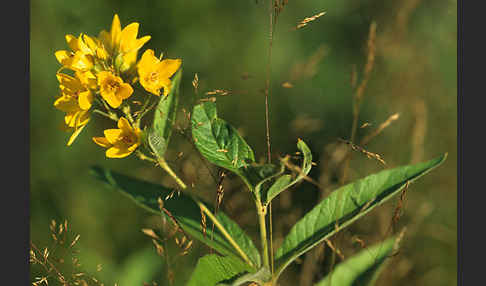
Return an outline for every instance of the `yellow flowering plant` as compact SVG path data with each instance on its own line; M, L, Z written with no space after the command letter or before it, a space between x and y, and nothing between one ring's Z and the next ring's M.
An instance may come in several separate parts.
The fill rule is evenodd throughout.
M62 66L57 75L60 93L53 106L65 113L63 128L73 132L67 144L72 144L91 119L92 114L96 113L116 122L116 128L104 129L103 136L91 138L94 143L104 148L106 158L124 158L132 154L163 169L174 181L176 188L147 182L100 167L93 167L93 174L113 188L129 196L140 205L158 215L163 215L182 230L185 243L187 234L212 248L217 253L201 257L187 285L277 285L277 281L284 270L299 257L386 201L408 188L409 184L441 164L446 159L447 154L426 162L385 170L340 187L320 202L293 226L278 248L273 248L271 204L281 193L306 180L314 164L311 150L303 140L297 139L298 163L294 162L295 156L287 155L272 163L269 158L265 164L257 161L252 149L235 127L218 116L215 97L202 99L193 106L190 113L186 113L189 124L191 143L203 159L226 172L231 172L242 181L255 205L261 245L256 247L252 239L229 216L217 210L222 197L218 183L218 205L211 207L195 194L196 184L189 185L172 169L165 156L176 120L180 85L182 77L182 60L157 58L153 49L146 49L138 60L138 52L151 36L138 37L139 23L131 23L122 29L119 18L115 15L109 32L102 30L97 38L82 34L78 37L67 35L66 40L70 50L59 50L54 54ZM335 285L354 285L369 275L376 276L384 261L395 249L402 236L395 236L370 249L375 254L363 253L343 263L344 267L335 269L335 275L343 280ZM346 141L352 148L376 159L376 154L367 151L351 142ZM154 111L152 119L142 125L142 119L150 111ZM144 102L135 103L132 98L137 92ZM192 85L197 95L198 79L196 75ZM317 285L329 285L327 281L334 271ZM213 223L212 229L206 227L206 217ZM182 192L179 196L173 197L175 189ZM271 158L269 140L267 157ZM348 269L358 269L350 274Z
M156 94L155 89L164 87L164 95L168 96L171 85L171 77L179 70L182 63L181 59L166 59L158 64L147 65L147 55L141 61L137 59L138 52L146 42L150 40L151 36L138 37L139 23L131 23L122 29L119 17L115 13L109 33L103 29L96 38L82 33L77 37L69 34L64 37L70 50L59 50L55 52L55 57L62 66L56 75L59 83L60 96L54 101L54 107L65 113L63 129L72 132L67 145L71 145L88 123L93 113L99 114L117 122L119 129L111 129L105 130L105 137L96 137L92 140L103 147L109 147L106 153L107 158L123 158L133 153L141 143L142 133L140 125L142 116L146 114L157 102L149 106L150 102L157 101L157 98L152 99L152 94ZM145 78L141 82L142 89L147 93L140 92L145 102L140 110L135 110L134 105L130 100L135 91L135 87L138 83L137 65L145 77L144 71L150 68L156 68L153 72L151 85L147 85ZM113 130L119 130L126 138L133 139L135 143L128 146L123 145L124 140L119 141L110 135L115 134ZM153 50L149 50L153 55Z

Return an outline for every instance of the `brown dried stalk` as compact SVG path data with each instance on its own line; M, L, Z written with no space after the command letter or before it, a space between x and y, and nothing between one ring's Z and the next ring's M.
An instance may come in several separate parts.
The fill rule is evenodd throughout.
M364 146L365 145L371 141L371 139L372 139L378 135L393 122L397 120L399 118L399 114L397 113L396 113L392 115L384 122L374 131L362 139L360 145Z
M324 11L310 17L305 18L304 20L300 21L294 29L295 30L305 27L307 24L314 21L327 13L327 12Z
M370 152L358 145L357 145L350 141L342 139L338 139L342 142L349 145L355 151L357 151L367 156L368 158L377 160L378 161L384 165L386 165L386 163L381 157L379 154Z

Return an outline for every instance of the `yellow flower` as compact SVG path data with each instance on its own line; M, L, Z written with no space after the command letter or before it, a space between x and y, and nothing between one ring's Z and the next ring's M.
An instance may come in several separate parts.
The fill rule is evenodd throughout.
M74 131L69 140L68 141L67 146L69 146L73 143L76 138L84 128L90 119L88 110L84 110L79 106L78 99L72 96L63 95L54 102L54 107L66 113L63 124L63 128L67 131Z
M58 61L65 67L73 70L77 70L84 71L89 70L93 67L93 63L89 55L85 54L80 51L74 52L70 52L65 50L55 51L55 55Z
M119 17L115 13L112 23L110 34L104 30L99 33L99 38L111 53L112 57L116 58L118 54L122 54L123 62L121 69L122 71L127 70L135 64L138 50L148 41L150 40L151 36L147 36L137 39L139 24L135 22L128 25L122 31Z
M89 110L91 107L93 99L93 95L89 89L79 78L70 76L59 72L56 76L59 82L59 86L61 91L61 96L54 103L54 107L66 113L64 117L63 128L67 131L73 131L73 133L68 141L67 145L70 146L84 128L89 121ZM76 75L81 74L90 73L88 72L76 72Z
M90 90L86 87L80 79L76 77L72 77L66 74L58 73L56 76L59 82L59 86L63 97L69 97L70 99L64 100L70 102L72 98L78 104L80 109L85 110L90 109L93 101L93 95ZM79 72L78 75L85 79L88 84L89 82L88 75Z
M120 77L113 75L111 72L103 71L98 74L98 84L100 87L100 91L101 95L107 102L110 106L114 108L118 108L121 104L123 100L129 98L133 92L133 88L128 83L124 83Z
M93 137L93 141L97 144L103 147L108 148L106 151L106 158L122 158L127 156L131 154L141 143L141 130L138 128L133 128L128 121L128 120L123 117L121 117L117 123L118 129L108 129L104 131L105 137Z
M93 50L84 42L83 37L84 35L81 33L78 38L70 34L69 34L65 36L66 41L73 52L75 52L79 51L85 54L92 55L94 55Z
M108 54L102 42L96 38L92 38L85 34L80 34L78 38L77 38L69 34L64 37L72 52L64 50L56 51L55 55L58 61L64 66L76 71L87 71L93 68L95 64L95 58L105 62L108 58Z
M64 66L73 70L78 71L85 71L90 70L93 66L93 60L92 56L94 55L93 51L83 42L82 38L82 34L77 38L69 34L65 36L65 37L68 44L72 51L60 50L55 52L55 55L58 61Z
M154 55L154 50L149 49L144 52L138 64L138 70L139 80L144 89L149 92L155 95L160 96L160 89L164 87L164 96L168 95L170 91L171 82L170 77L178 70L182 63L181 59L166 59L161 61L156 57Z
M89 114L88 110L84 110L80 107L76 98L68 96L63 95L54 102L54 107L66 113L65 118L65 123L68 128L77 128L86 124L89 120Z

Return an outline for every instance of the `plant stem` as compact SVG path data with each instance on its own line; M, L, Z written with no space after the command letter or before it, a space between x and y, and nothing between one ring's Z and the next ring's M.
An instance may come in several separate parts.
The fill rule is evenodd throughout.
M229 233L228 233L224 227L209 209L200 201L196 198L193 197L193 198L201 209L212 221L216 227L220 230L224 237L226 237L231 245L232 245L244 260L247 263L251 266L255 266L249 259L247 255L242 250L239 246L233 239Z
M182 189L187 189L187 185L180 179L170 167L167 163L164 158L162 158L158 157L157 160L161 168L165 170L176 182Z
M266 217L266 207L264 207L261 203L259 199L257 199L256 204L259 221L260 230L261 244L262 249L263 265L268 268L270 268L270 266L268 254L268 246L267 237L265 215Z
M94 108L93 113L97 113L110 119L117 122L118 121L118 117L117 115L113 113L109 114L97 109L95 109Z
M200 208L211 220L221 233L235 249L244 261L251 266L254 267L253 263L251 262L246 254L234 240L232 236L228 233L224 227L209 209L196 197L189 193L185 193L193 199ZM161 168L165 170L176 182L183 190L187 189L187 185L180 179L170 167L167 163L164 158L156 158Z
M270 93L271 62L273 42L274 24L275 19L274 12L273 0L269 0L269 42L267 64L266 78L265 99L265 114L266 132L267 154L267 163L271 164L271 148L270 137L269 114L269 102L268 100ZM272 274L274 269L273 260L273 253L272 220L272 204L270 201L269 206L269 226L270 238L269 236L270 244L270 259L271 265L270 269ZM263 223L265 223L265 217L263 217ZM265 256L266 258L267 251ZM265 242L266 245L266 239Z

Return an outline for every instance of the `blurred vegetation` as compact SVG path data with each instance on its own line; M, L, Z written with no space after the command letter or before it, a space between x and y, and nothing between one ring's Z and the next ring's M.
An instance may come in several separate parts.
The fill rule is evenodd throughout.
M401 116L367 145L367 150L380 154L390 167L428 160L445 152L449 153L448 161L440 168L411 186L406 195L401 218L392 228L397 231L406 225L408 230L400 254L393 258L378 285L457 285L456 193L457 187L456 37L456 1L422 0L387 1L381 0L357 1L297 1L289 0L276 25L272 63L270 106L270 129L273 156L295 153L297 138L302 138L308 143L318 164L309 174L313 179L332 188L338 185L336 173L323 167L337 150L338 138L350 139L354 90L351 84L354 69L360 82L366 59L366 43L371 22L377 22L375 63L362 102L358 127L368 122L370 127L358 128L356 143L396 112ZM89 167L98 164L137 177L165 184L173 184L160 170L132 156L126 159L105 159L104 150L93 143L91 137L99 135L113 123L95 115L73 146L65 147L69 135L58 128L64 116L52 106L59 91L55 73L60 66L54 56L54 51L68 48L63 35L85 33L96 36L101 29L109 30L114 13L118 13L123 27L132 22L140 22L139 35L151 35L152 39L144 46L168 57L183 59L182 106L189 110L195 98L191 82L196 72L199 76L200 94L215 89L231 90L231 96L217 97L220 116L240 129L258 157L264 160L266 153L263 92L268 48L268 4L264 0L216 1L90 1L32 0L31 5L31 73L30 136L31 140L30 221L31 241L42 248L51 244L49 222L68 220L72 231L81 235L77 245L81 262L85 270L107 285L140 285L154 281L161 285L168 285L165 260L158 255L151 240L140 229L157 226L157 219L118 194L107 190L89 175ZM397 204L397 197L332 239L333 243L348 257L360 249L354 238L359 236L368 246L389 236L390 222ZM319 188L305 181L274 203L274 235L276 247L294 222L314 206L320 197ZM176 135L171 143L169 156L187 181L193 181L200 187L201 195L211 202L215 199L216 187L205 166L185 139ZM257 239L256 214L238 178L230 176L224 181L225 191L222 208ZM176 285L185 285L198 257L211 251L196 241L190 253L171 266ZM354 152L349 167L348 181L382 170L380 163ZM302 264L291 265L280 280L281 285L304 285L305 257L301 257ZM329 260L331 253L326 248L324 261L319 261L312 277L319 278L331 267ZM299 30L293 30L298 22L322 11L328 13ZM292 88L282 87L283 82L291 82ZM211 168L212 175L217 175L217 169ZM101 271L96 270L98 263L103 266ZM32 276L39 276L33 267Z

